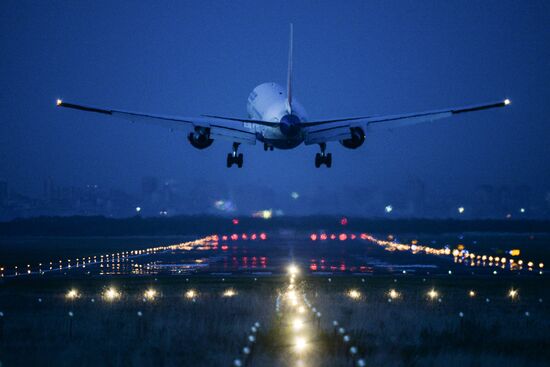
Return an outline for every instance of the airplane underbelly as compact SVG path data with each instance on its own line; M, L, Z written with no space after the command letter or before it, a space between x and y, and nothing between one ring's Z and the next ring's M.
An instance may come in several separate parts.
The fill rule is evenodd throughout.
M296 148L298 146L303 142L303 139L277 139L268 142L269 144L278 149L282 149L283 150Z

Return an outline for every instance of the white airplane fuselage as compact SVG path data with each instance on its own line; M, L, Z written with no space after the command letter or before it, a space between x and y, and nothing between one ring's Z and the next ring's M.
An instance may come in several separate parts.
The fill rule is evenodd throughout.
M285 88L276 83L268 82L259 85L253 89L248 98L247 109L249 119L254 120L274 122L281 124L276 127L265 126L252 123L245 123L245 127L253 129L261 142L279 149L291 149L296 147L304 141L304 134L299 124L303 122L307 121L307 115L305 110L299 102L294 98L292 102L292 109L288 105L287 93Z

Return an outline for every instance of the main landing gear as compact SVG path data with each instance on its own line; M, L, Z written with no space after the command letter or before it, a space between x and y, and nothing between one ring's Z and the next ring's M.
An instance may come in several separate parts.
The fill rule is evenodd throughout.
M232 167L233 164L237 164L238 168L242 168L243 162L243 155L242 153L238 154L238 148L240 144L241 143L233 143L233 151L232 153L228 153L227 158L227 166L228 168Z
M319 144L321 151L321 153L317 153L315 157L315 167L318 168L322 165L325 164L327 168L330 168L332 164L332 154L330 153L325 153L326 147L326 143L321 143Z

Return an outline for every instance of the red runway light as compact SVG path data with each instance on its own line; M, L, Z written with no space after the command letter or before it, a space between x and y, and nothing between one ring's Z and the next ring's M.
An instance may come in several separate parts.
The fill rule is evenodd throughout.
M243 240L247 240L248 238L247 234L243 233L241 237Z
M342 226L346 226L348 223L348 219L345 217L343 217L340 221L340 222Z
M257 236L254 232L251 236L251 240L256 240L257 238Z
M335 234L331 234L330 237L331 240L335 240L336 239L336 235Z
M325 240L327 240L327 235L324 233L320 235L320 239L324 241Z
M316 236L318 235L314 233L310 235L311 242L312 241L316 241L318 236Z
M232 222L234 225L238 225L239 223L239 219L235 218L233 220L232 218Z
M339 235L339 239L340 241L344 241L347 240L347 235L344 233L343 233Z
M225 245L225 244L221 246L222 251L227 251L229 247L227 246L229 245Z
M227 241L228 237L227 235L223 235L222 237L222 241Z
M239 236L236 234L232 234L231 237L232 240L234 241L238 240Z
M351 239L354 240L355 240L357 236L355 234L351 234Z
M260 239L262 240L266 240L267 239L267 235L266 234L262 232L260 235Z

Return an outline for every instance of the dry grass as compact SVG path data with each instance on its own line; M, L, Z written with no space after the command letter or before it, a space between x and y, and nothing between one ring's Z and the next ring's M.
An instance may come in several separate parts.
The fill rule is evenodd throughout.
M331 320L338 320L347 330L369 365L382 366L519 366L543 366L550 357L550 327L549 310L544 301L548 295L544 280L512 281L521 288L521 298L513 301L505 295L511 280L489 281L472 278L468 280L448 280L434 279L423 282L421 278L401 279L396 283L388 279L368 279L364 284L357 279L351 282L342 279L335 281L329 286L325 284L309 284L312 300L324 313L323 327L328 330L332 329ZM350 299L344 292L350 287L358 288L365 296L359 300ZM435 286L441 297L441 301L429 299L425 293ZM393 287L401 292L401 298L389 302L387 293ZM473 282L477 284L477 295L472 299L466 294L473 286ZM539 302L539 298L543 298L543 303Z
M123 296L119 301L108 303L101 299L99 291L102 283L88 284L81 298L73 302L68 301L62 297L67 288L53 287L45 291L25 289L24 293L14 293L15 288L3 291L0 297L1 309L4 313L1 344L1 362L7 366L53 365L60 366L76 365L85 366L214 366L229 365L242 347L250 326L256 321L265 324L272 308L272 292L261 287L240 290L239 285L187 283L182 280L180 284L176 283L157 288L163 293L163 297L151 303L143 301L141 295L145 287L137 284L121 289ZM231 299L219 296L229 286L235 287L240 293ZM184 297L185 290L192 287L200 293L194 302ZM69 310L75 313L72 319L68 314ZM137 311L142 311L143 316L138 316Z

